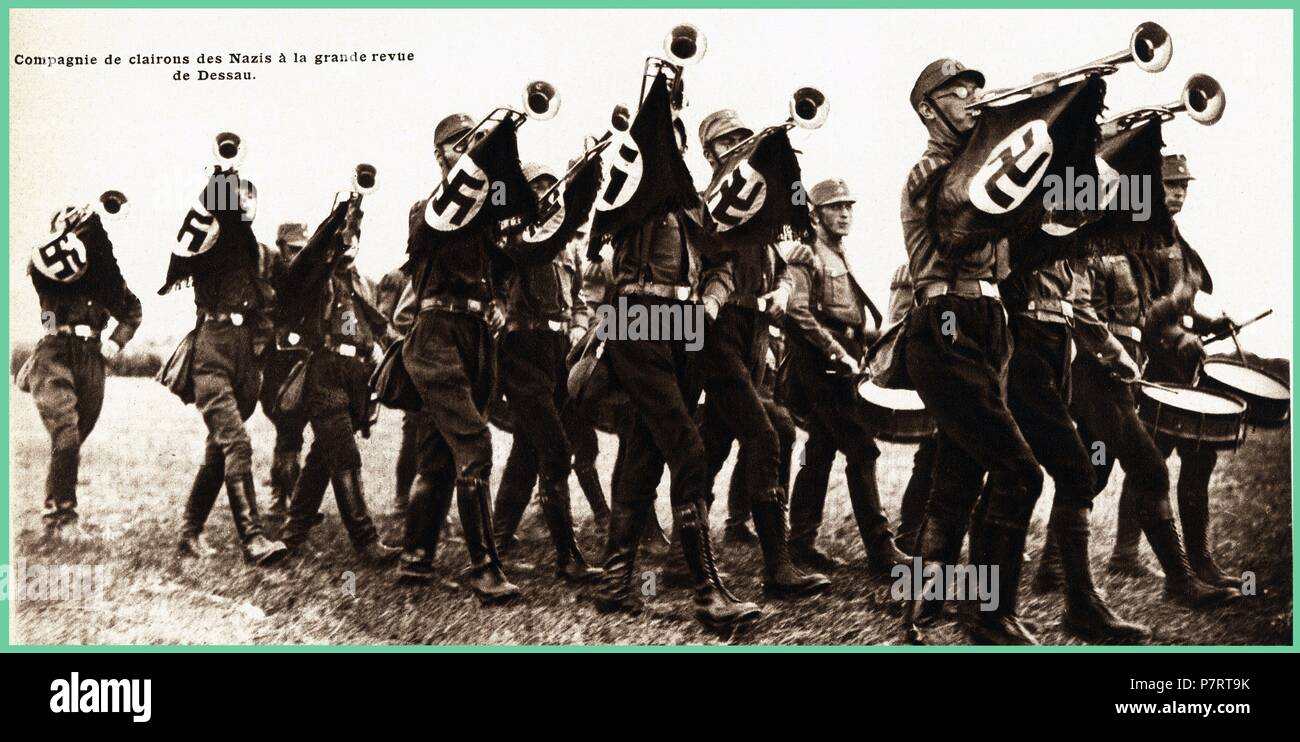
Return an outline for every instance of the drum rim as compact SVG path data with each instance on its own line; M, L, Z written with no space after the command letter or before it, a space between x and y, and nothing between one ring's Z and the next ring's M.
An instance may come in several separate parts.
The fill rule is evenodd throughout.
M1264 369L1252 367L1241 362L1229 359L1206 359L1202 364L1202 375L1206 375L1204 371L1204 366L1212 364L1232 366L1245 369L1252 372L1258 373L1279 383L1290 393L1291 389L1289 380L1274 372ZM1278 402L1288 401L1273 397L1266 397L1262 395L1253 395L1266 399ZM1227 383L1211 375L1209 377L1222 384Z
M1245 415L1250 407L1249 403L1243 398L1234 393L1218 389L1208 389L1193 385L1177 383L1167 383L1161 382L1163 386L1178 390L1183 390L1197 392L1229 399L1242 406L1242 409L1235 412L1206 412L1179 407L1174 408L1190 412L1209 415ZM1163 391L1158 388L1143 387L1138 390L1140 395L1160 404L1170 404L1167 402L1150 395L1150 391Z

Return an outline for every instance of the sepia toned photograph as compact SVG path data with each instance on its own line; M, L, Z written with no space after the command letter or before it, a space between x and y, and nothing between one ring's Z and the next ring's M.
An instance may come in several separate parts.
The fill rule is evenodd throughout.
M7 643L27 647L835 647L1289 647L1293 645L1292 363L1294 20L1288 10L681 8L419 8L9 8L9 348Z

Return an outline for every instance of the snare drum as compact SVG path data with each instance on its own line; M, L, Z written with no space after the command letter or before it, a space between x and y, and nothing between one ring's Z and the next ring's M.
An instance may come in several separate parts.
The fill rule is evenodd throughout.
M890 389L882 387L868 380L862 380L856 388L861 401L860 408L864 418L874 429L879 439L896 443L917 443L934 434L936 426L920 397L915 391L904 389Z
M1244 442L1246 403L1230 394L1183 385L1168 384L1161 387L1144 386L1139 389L1138 410L1140 418L1158 441L1189 443L1210 448L1235 448Z
M1284 424L1289 418L1291 396L1287 381L1277 375L1258 369L1253 369L1234 361L1222 359L1206 360L1201 370L1200 387L1230 393L1244 400L1247 405L1247 419L1251 424L1266 427Z

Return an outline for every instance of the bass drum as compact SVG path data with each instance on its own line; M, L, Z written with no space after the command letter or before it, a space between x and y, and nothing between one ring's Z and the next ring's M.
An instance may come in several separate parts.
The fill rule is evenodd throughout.
M1217 449L1236 448L1245 440L1245 428L1246 403L1230 394L1183 385L1167 384L1159 387L1144 386L1139 389L1138 410L1140 418L1158 442L1186 443Z
M1233 361L1224 359L1206 360L1201 370L1200 386L1205 389L1228 393L1243 399L1247 405L1247 421L1253 425L1264 427L1273 427L1285 424L1289 419L1291 397L1288 382L1280 376Z
M889 389L880 386L865 378L857 384L861 412L865 420L874 428L879 439L896 443L918 443L933 435L936 430L935 422L917 393L907 389Z

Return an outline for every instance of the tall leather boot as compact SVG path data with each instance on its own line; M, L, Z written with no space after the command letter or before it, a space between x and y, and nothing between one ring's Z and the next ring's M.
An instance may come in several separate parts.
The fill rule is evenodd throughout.
M301 470L298 459L299 451L285 451L275 450L271 470L271 504L266 514L265 524L268 529L278 531L284 528L288 513L288 503Z
M811 466L805 462L795 476L790 500L789 517L790 532L789 543L792 558L796 564L824 573L830 573L844 566L843 561L821 551L816 544L818 532L823 516L828 479L822 476L823 470L819 462ZM803 454L807 457L807 446Z
M646 517L640 543L646 550L647 555L654 556L661 556L669 553L673 542L663 529L653 508L653 502L651 502L651 509Z
M1183 462L1184 472L1180 477L1177 489L1180 516L1182 523L1188 561L1194 574L1203 582L1212 586L1240 588L1242 579L1228 574L1216 563L1210 548L1209 531L1210 519L1208 490L1183 484L1187 463Z
M1193 573L1186 557L1176 525L1166 503L1163 511L1143 519L1143 526L1151 546L1165 573L1164 597L1168 600L1187 607L1196 608L1208 607L1224 603L1240 597L1240 593L1236 588L1214 586L1204 583Z
M921 568L921 579L911 578L912 590L918 582L921 586L918 593L912 595L905 601L903 610L905 639L908 643L924 645L927 641L923 628L942 614L947 592L946 565L955 564L960 552L965 533L965 526L949 524L931 512L923 519L916 542L918 555L911 561L911 569Z
M846 468L847 486L854 517L868 557L868 571L879 577L889 577L895 565L910 564L912 559L896 547L880 498L876 480L875 458L865 463L855 463Z
M519 477L510 477L508 468L499 485L492 514L495 529L494 538L500 553L507 553L520 543L516 533L524 516L532 494L533 480L519 481Z
M1054 503L1049 526L1051 537L1048 545L1054 545L1064 578L1066 605L1062 626L1068 631L1090 642L1111 642L1129 644L1143 641L1151 635L1146 627L1122 619L1115 615L1095 589L1089 561L1089 509ZM1042 562L1048 563L1045 547Z
M1109 573L1116 575L1141 578L1146 577L1156 577L1158 574L1144 564L1140 555L1140 544L1143 528L1139 514L1140 491L1126 474L1117 508L1117 527L1115 545L1107 568Z
M1030 588L1036 593L1043 594L1055 593L1061 589L1064 577L1061 551L1058 542L1058 536L1057 531L1049 526L1039 560L1039 565ZM1055 504L1052 512L1055 519Z
M729 482L727 500L727 513L724 525L723 539L727 544L751 545L757 543L761 546L760 537L749 526L753 508L748 489L746 473L749 467L749 457L743 446L739 453ZM786 518L783 507L783 520ZM782 500L785 499L783 490Z
M480 478L461 477L456 482L457 503L471 564L462 572L469 586L484 605L504 603L520 596L520 589L508 581L502 569L493 536L493 530L487 482Z
M610 509L606 502L599 475L594 465L589 463L574 464L574 470L581 490L591 509L597 533L603 539L608 532Z
M764 576L763 587L765 592L776 597L797 598L820 593L828 588L831 582L826 576L818 573L802 573L792 564L788 547L788 534L786 518L786 494L784 488L776 487L759 494L750 502L764 561Z
M1017 614L1018 606L1019 582L1023 564L1023 552L1030 513L1017 513L1012 517L990 510L984 519L980 534L982 545L978 551L991 568L997 568L996 588L998 603L992 610L977 609L970 627L972 637L976 643L998 645L1037 645L1037 640L1021 622ZM981 577L992 577L991 573L984 573ZM997 507L999 503L993 503L990 507Z
M429 583L434 579L434 562L442 529L451 505L453 491L451 487L439 487L422 475L417 475L412 482L404 529L404 541L397 571L398 583Z
M739 600L722 584L714 561L707 524L707 512L702 498L673 508L680 526L681 546L689 569L695 582L695 617L708 628L719 630L735 628L752 622L762 616L762 610L755 604Z
M362 562L374 566L386 566L395 563L402 551L382 542L369 515L364 496L364 488L360 467L352 469L333 472L331 478L337 506L346 531L353 546Z
M177 549L181 555L203 558L215 553L203 537L203 529L222 487L224 474L224 464L220 461L205 461L196 473L184 510L182 529Z
M570 495L567 478L553 481L543 478L539 483L539 498L556 553L556 576L568 582L584 582L593 580L600 576L600 570L589 566L576 542L570 506Z
M653 501L640 501L631 503L616 503L610 514L609 529L602 572L595 593L595 605L600 612L623 612L635 615L640 613L644 607L637 584L635 564L642 533L653 510Z
M286 522L282 532L281 541L292 551L299 551L307 541L311 529L320 522L319 514L326 489L329 484L329 475L325 468L312 458L306 467L302 468L293 485L291 492Z
M56 450L52 452L47 471L45 509L42 517L45 537L49 539L75 541L79 538L78 516L76 512L76 488L79 465L79 450L75 448Z
M282 542L268 540L263 534L257 508L253 476L251 472L226 478L226 489L236 530L241 540L246 561L259 566L265 566L280 560L288 554L288 549Z
M395 468L396 489L394 503L394 511L398 513L405 513L410 501L411 493L415 480L417 472L418 449L417 436L414 423L404 418L402 428L401 441ZM405 412L404 416L409 416L415 413Z

